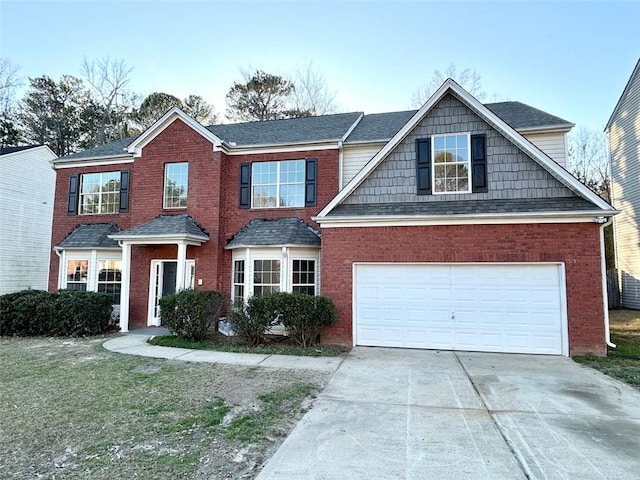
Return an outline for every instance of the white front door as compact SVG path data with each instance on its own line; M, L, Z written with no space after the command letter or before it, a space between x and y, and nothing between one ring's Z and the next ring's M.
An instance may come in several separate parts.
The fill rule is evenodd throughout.
M151 267L149 289L148 326L159 326L162 324L161 319L159 301L162 296L172 294L176 292L176 288L177 260L151 260ZM194 288L195 260L186 260L185 281L184 283L187 288Z
M354 329L355 343L360 345L499 352L551 354L567 354L566 313L562 266L557 264L532 264L356 264L354 271Z

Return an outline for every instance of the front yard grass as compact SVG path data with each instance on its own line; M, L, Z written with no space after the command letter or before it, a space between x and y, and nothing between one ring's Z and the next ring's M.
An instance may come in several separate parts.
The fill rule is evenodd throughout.
M235 337L228 337L216 332L209 332L204 341L198 342L185 340L173 335L168 335L153 337L149 340L149 344L161 346L193 349L202 350L213 350L226 352L241 353L275 354L286 355L321 357L341 356L349 352L350 349L340 346L327 346L323 345L310 347L300 347L293 345L281 343L278 341L285 341L286 337L275 337L271 343L254 347L241 344Z
M582 356L572 357L575 361L589 366L640 389L640 311L619 309L610 311L610 322L611 340L617 347L608 349L608 357Z
M253 478L302 415L314 394L328 379L328 373L269 369L211 364L201 364L136 357L108 352L101 345L105 338L79 339L40 338L30 339L1 338L0 343L0 478L97 479L130 478L148 479L207 478Z

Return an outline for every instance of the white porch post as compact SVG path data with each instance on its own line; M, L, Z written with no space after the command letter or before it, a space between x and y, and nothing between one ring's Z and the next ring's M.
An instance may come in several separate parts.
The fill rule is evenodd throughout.
M129 309L130 287L131 254L131 244L124 242L121 243L122 251L122 260L121 283L120 317L120 331L124 333L129 331Z
M176 293L185 288L186 257L187 247L185 242L179 242L177 245L178 249L177 256L176 285Z

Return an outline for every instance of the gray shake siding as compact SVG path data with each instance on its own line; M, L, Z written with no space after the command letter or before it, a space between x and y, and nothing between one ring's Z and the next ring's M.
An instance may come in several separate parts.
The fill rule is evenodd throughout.
M459 200L478 200L568 197L576 196L573 192L563 185L550 174L489 125L450 93L443 98L415 128L343 203L350 204L450 201ZM415 141L433 135L453 133L486 134L488 185L488 193L430 195L416 195L416 163Z

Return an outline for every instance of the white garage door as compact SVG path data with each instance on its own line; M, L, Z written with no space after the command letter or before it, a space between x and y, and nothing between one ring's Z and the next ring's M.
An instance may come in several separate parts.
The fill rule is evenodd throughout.
M549 354L566 354L564 289L562 283L562 266L553 264L356 264L354 276L355 343L359 345L497 352Z

